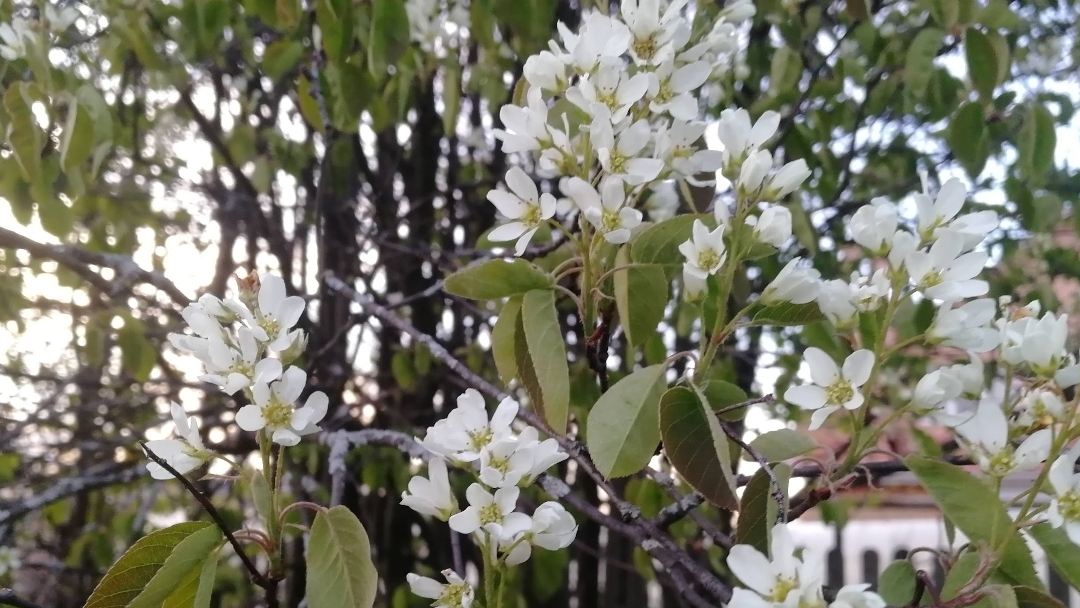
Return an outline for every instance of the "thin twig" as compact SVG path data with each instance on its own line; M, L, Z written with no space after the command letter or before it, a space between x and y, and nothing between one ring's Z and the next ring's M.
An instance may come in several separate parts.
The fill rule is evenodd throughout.
M0 605L11 606L15 608L44 608L28 600L21 598L15 594L13 590L6 588L0 588Z
M231 544L256 584L269 592L276 589L276 581L272 581L263 574L252 561L227 525L220 513L212 503L192 482L170 465L167 461L156 454L144 442L139 443L148 457L180 481L203 507Z
M762 454L745 442L733 426L721 420L721 425L726 435L735 443L753 457L756 462L761 466L771 483L771 497L778 503L777 523L783 523L786 519L786 489L780 485L779 481L769 464Z

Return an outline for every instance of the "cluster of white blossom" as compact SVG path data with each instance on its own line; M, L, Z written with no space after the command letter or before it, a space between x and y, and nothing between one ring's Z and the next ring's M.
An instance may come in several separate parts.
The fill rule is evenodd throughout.
M201 361L208 371L198 379L217 385L230 396L242 390L250 402L236 413L236 422L243 430L264 433L267 440L286 446L296 445L302 436L319 431L318 424L327 413L328 397L320 391L311 394L301 407L297 403L306 385L307 375L300 367L288 365L304 354L308 336L299 328L294 329L305 307L303 297L286 295L286 285L281 277L265 274L241 281L239 298L221 300L207 293L183 310L182 315L194 335L172 333L167 338L176 349L193 355ZM172 415L180 438L146 442L149 448L181 473L193 470L212 456L202 443L197 422L188 418L180 405L172 403ZM167 479L171 476L155 462L147 465L154 478Z
M408 18L411 40L419 45L422 50L429 53L433 52L439 47L456 47L459 41L461 31L468 28L470 23L469 9L458 0L405 0L405 10Z
M21 17L15 17L8 23L0 23L0 54L6 61L12 61L26 56L29 47L38 44L39 33L42 28L38 22L25 19ZM47 3L44 7L44 23L51 32L60 33L68 29L80 16L78 9L72 6L59 7Z
M549 468L567 458L555 439L540 440L536 429L528 426L516 435L511 426L518 412L518 403L510 398L503 399L489 419L484 397L474 389L470 389L457 398L457 407L428 430L421 443L437 456L428 462L428 477L417 476L411 479L401 502L419 513L447 521L454 531L474 536L491 561L511 566L521 564L531 556L533 545L552 551L567 547L576 537L577 525L572 515L558 502L550 501L539 505L530 516L516 510L521 487L527 486ZM435 605L448 608L468 608L472 601L473 589L450 570L443 571L447 584L413 574L408 579L415 594L436 600ZM478 471L478 482L470 485L466 490L467 507L461 510L450 486L446 460Z
M731 571L747 588L735 588L727 608L773 608L788 607L811 608L884 608L886 603L879 595L868 590L869 584L848 585L841 588L832 603L827 603L824 598L819 564L809 563L796 556L796 547L786 524L777 524L770 532L771 539L770 546L771 559L750 545L735 545L728 554L727 564Z
M696 147L707 126L700 120L699 91L713 73L727 65L737 46L736 25L754 15L752 2L742 0L723 10L714 27L699 40L692 41L690 24L683 13L688 1L629 0L622 2L616 17L588 11L577 33L559 23L560 42L551 41L549 49L527 58L523 73L528 85L524 106L506 105L499 112L504 128L494 132L507 153L525 152L536 156L538 175L561 178L560 191L567 197L558 201L550 192L541 194L531 176L516 166L506 174L507 189L492 190L487 197L508 221L487 235L494 242L516 241L515 251L521 255L542 223L564 220L578 213L609 243L624 244L642 223L642 213L636 206L649 186L672 178L692 180L700 173L715 173L723 163L720 152Z
M10 571L16 570L21 567L22 563L17 548L5 546L0 546L0 577L2 577Z

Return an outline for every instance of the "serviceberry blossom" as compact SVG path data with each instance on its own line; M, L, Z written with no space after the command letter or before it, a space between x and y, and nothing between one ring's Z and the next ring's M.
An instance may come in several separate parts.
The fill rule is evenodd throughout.
M723 145L723 161L726 176L730 179L737 174L745 158L752 152L759 148L775 134L780 122L780 115L773 111L766 111L758 119L756 123L751 124L749 113L744 109L727 109L722 111L718 126L718 136Z
M1047 459L1051 450L1052 436L1050 429L1042 429L1030 435L1019 447L1014 449L1009 439L1009 424L1005 413L999 404L985 401L979 404L974 416L962 424L956 426L956 430L967 446L969 452L983 472L995 478L1001 478L1016 470L1030 469Z
M959 213L963 206L966 198L966 188L958 178L949 178L941 187L936 198L932 198L924 185L924 192L913 195L916 206L919 233L924 241L935 241L944 237L937 230L953 219Z
M528 560L531 555L533 546L553 551L568 547L576 537L578 526L572 515L558 502L548 501L538 506L533 514L530 528L511 539L502 541L499 548L509 551L504 561L508 566L518 565Z
M45 4L45 20L50 30L56 33L64 32L79 18L80 14L77 8L73 6L67 6L60 8L52 4Z
M987 293L989 287L988 282L974 278L981 272L989 258L989 254L983 251L962 253L963 242L956 234L946 230L938 230L939 238L927 251L913 251L906 256L905 265L916 288L922 291L929 298L954 301L981 296Z
M679 250L687 259L683 266L683 273L684 285L688 296L692 298L704 291L708 276L716 273L726 260L726 248L723 240L724 224L711 231L707 227L701 220L695 220L692 229L692 238L679 246Z
M960 382L962 389L962 395L969 398L976 399L982 394L986 386L985 369L984 364L978 353L974 351L968 351L969 362L965 364L954 364L945 368Z
M707 127L706 123L701 121L688 122L674 119L670 125L662 124L657 128L655 142L656 156L662 160L675 176L691 178L700 173L714 173L720 168L723 156L719 151L707 149L699 149L695 147L696 142L700 139Z
M869 590L870 584L863 583L863 584L844 585L837 593L835 598L828 608L885 608L887 604L883 598L878 594Z
M649 74L641 73L631 76L624 68L620 59L603 58L597 71L592 77L583 79L566 90L566 99L583 110L593 119L606 120L617 124L626 119L632 106L644 97L650 86Z
M459 462L473 462L480 459L482 450L494 442L498 442L512 435L511 424L517 415L519 406L516 401L508 397L501 402L489 420L483 396L474 389L469 389L457 398L457 407L446 417L427 429L427 433L421 443L432 452Z
M548 108L543 98L541 89L533 86L526 95L527 106L521 107L510 104L504 105L500 110L500 119L506 129L493 129L494 137L501 141L504 152L509 153L539 151L552 144L552 130L548 125Z
M469 608L473 605L475 592L471 586L452 570L446 569L441 572L447 583L440 583L434 579L413 573L407 574L407 581L412 592L421 597L434 600L431 605L434 608Z
M798 159L784 165L766 180L762 188L761 199L765 201L779 201L799 187L812 174L804 159Z
M328 397L320 391L313 392L302 407L296 407L296 403L306 385L307 374L300 368L292 366L284 371L280 380L270 383L255 383L252 388L253 403L244 406L237 412L236 422L245 431L260 431L264 429L271 434L271 441L284 446L292 446L298 443L301 436L319 431L317 424L327 414Z
M859 309L853 301L851 287L848 283L839 278L821 282L816 298L818 306L823 315L838 329L845 330L853 328L857 322Z
M1000 332L991 325L996 313L996 307L992 299L975 299L955 308L952 301L946 301L941 304L926 334L927 343L960 348L978 353L987 352L997 347L1000 341Z
M518 436L520 445L529 450L532 458L532 462L527 473L520 480L519 485L523 486L531 484L539 474L546 472L550 467L566 460L569 455L561 450L556 438L550 438L540 441L538 430L528 425Z
M608 177L601 184L599 192L583 179L574 176L566 182L566 193L587 219L609 243L622 244L628 242L632 231L642 223L643 214L638 210L626 205L625 187L622 181L614 177Z
M1080 474L1075 473L1075 467L1077 459L1080 455L1080 442L1076 442L1067 453L1058 457L1051 466L1048 477L1053 491L1053 496L1047 514L1050 523L1055 527L1064 527L1068 537L1075 544L1080 545Z
M282 351L291 345L290 331L298 321L305 307L305 301L299 296L287 296L285 281L280 276L268 274L264 274L259 277L258 306L255 312L256 325L250 328L256 339L260 341L269 342L268 347L275 351Z
M654 183L650 187L650 193L645 202L644 207L648 214L650 221L659 222L672 218L676 215L680 202L680 197L674 180L666 180Z
M518 256L522 255L541 223L554 217L557 202L551 193L540 194L533 180L519 167L512 167L504 177L510 192L498 189L491 190L487 195L487 199L510 221L497 227L488 234L489 241L498 242L516 240L515 251Z
M788 262L773 281L765 288L761 296L761 303L771 305L782 302L790 302L796 304L805 304L813 301L818 295L820 287L820 272L813 268L802 264L803 258L797 257Z
M766 556L752 546L739 544L732 547L727 558L728 569L749 589L735 588L728 606L732 608L763 608L767 606L798 606L804 593L820 592L820 579L813 571L813 564L808 565L794 555L796 548L790 532L785 524L777 524L770 532L770 555Z
M485 485L491 488L498 488L516 486L530 472L533 462L532 446L524 445L515 437L509 437L491 444L481 450L479 479Z
M631 55L637 65L658 65L671 56L675 50L672 41L682 23L681 12L689 0L674 0L661 12L662 3L658 0L623 0L620 5L621 15L631 34L629 49Z
M746 223L754 228L754 236L761 242L780 248L792 235L792 214L786 207L775 205L768 207L761 213L760 217L750 216L746 218Z
M147 441L146 446L154 454L167 462L173 469L182 474L195 470L214 455L206 449L199 433L199 426L196 420L188 418L182 406L174 402L170 406L171 415L180 439L164 439ZM151 462L146 465L152 477L159 480L173 479L172 474L156 462Z
M1045 389L1035 389L1028 392L1021 398L1016 407L1017 416L1016 418L1017 424L1024 428L1029 428L1035 426L1050 425L1063 420L1066 412L1066 406L1061 397L1055 391Z
M944 403L960 396L964 389L964 384L953 370L949 368L942 368L929 373L919 380L914 391L912 402L921 409L928 410L939 407ZM969 418L965 416L963 420Z
M852 236L852 240L869 251L871 255L879 256L888 255L898 224L898 213L896 207L881 197L871 199L871 204L860 207L852 216L849 223L849 230Z
M855 410L862 406L864 398L859 389L868 380L874 364L874 355L871 351L864 349L857 350L846 358L841 369L831 357L819 348L811 347L804 352L804 357L810 368L812 384L791 387L785 392L784 400L803 409L813 410L809 429L817 429L831 413L841 408Z
M554 41L549 41L549 47L552 53L579 74L588 74L594 71L603 58L615 58L620 57L627 52L631 39L631 35L627 25L620 21L607 16L597 11L587 13L577 34L572 33L563 22L558 22L557 27L565 51Z
M757 150L750 153L742 164L736 185L736 189L740 197L756 199L765 179L774 164L771 152L767 150Z
M0 39L2 43L0 47L0 54L6 61L14 61L26 55L28 43L33 43L36 37L30 24L24 19L15 16L10 23L0 23Z
M209 338L209 360L206 364L209 373L199 376L200 380L216 384L226 393L231 395L256 383L268 383L279 378L282 372L282 363L278 359L268 358L259 358L260 348L251 330L242 326L237 332L237 349L227 344L219 335Z
M538 97L541 89L556 93L561 93L567 89L566 65L554 53L545 50L528 58L523 67L523 76L530 85L536 89Z
M446 463L441 457L435 457L428 461L428 477L414 476L409 482L407 491L403 493L401 504L408 507L421 514L432 516L444 521L457 512L457 503L449 483L448 471Z
M675 119L685 121L693 121L700 115L697 98L691 93L703 85L711 73L711 68L707 63L699 61L676 68L673 59L668 59L659 65L649 76L647 96L650 110L656 114L668 113Z
M492 496L481 484L473 483L466 491L469 507L450 517L448 521L451 529L462 534L483 533L489 534L496 541L511 539L516 535L529 529L532 525L531 518L526 514L514 512L520 491L517 487L498 488Z
M646 183L656 179L664 167L664 160L643 156L651 138L651 128L647 120L641 119L617 133L607 121L594 121L590 129L592 143L598 154L602 167L608 176L620 179L629 185L634 186Z
M1058 315L1048 312L1037 320L1029 317L1005 325L1002 348L1002 359L1012 365L1027 364L1032 371L1043 377L1053 377L1064 361L1066 356L1065 343L1068 336L1068 315Z

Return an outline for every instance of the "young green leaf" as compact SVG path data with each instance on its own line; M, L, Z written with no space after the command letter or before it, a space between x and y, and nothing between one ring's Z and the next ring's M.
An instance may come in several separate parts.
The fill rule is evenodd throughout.
M267 523L276 519L277 515L273 505L272 492L264 474L260 471L253 470L244 474L249 480L253 502L260 517Z
M185 522L147 534L130 547L109 570L97 586L87 601L84 608L125 608L135 599L166 562L176 547L185 539L198 532L214 526L208 522Z
M19 80L13 83L6 91L3 104L10 119L8 126L7 139L13 154L26 180L32 184L37 184L41 176L41 153L44 142L31 108L38 91L33 83Z
M615 300L624 333L632 346L637 347L643 344L650 336L655 335L657 326L663 319L665 309L668 302L668 281L662 266L642 264L616 271L613 277ZM617 252L615 266L626 266L630 264L630 246L623 246Z
M495 259L473 266L468 267L445 278L444 288L447 293L458 296L476 300L493 300L520 294L535 290L550 289L553 285L551 277L530 262L520 259L510 261Z
M82 166L91 156L94 143L94 135L93 120L88 111L79 103L77 98L73 97L69 100L68 115L65 122L60 149L60 166L66 172L72 172L80 170Z
M1080 588L1080 548L1069 539L1063 528L1056 528L1047 523L1041 523L1028 529L1029 533L1044 550L1050 562L1054 568L1069 585L1075 588Z
M607 478L622 477L636 473L645 467L654 454L660 439L659 403L666 387L665 375L667 367L664 363L638 370L624 377L602 395L589 412L587 426L586 442L591 456L598 470Z
M736 543L752 545L764 554L768 554L770 529L775 525L781 507L774 498L772 481L764 470L759 469L751 478L744 490L740 502L738 523L736 529ZM773 474L780 483L786 497L787 484L791 470L788 465L781 463L773 467Z
M816 302L811 302L804 304L796 304L788 302L782 302L777 304L760 309L753 317L750 325L794 326L805 325L825 320L825 318Z
M788 429L779 429L759 435L748 445L770 462L779 462L808 453L820 447L814 440L804 433ZM754 460L749 454L744 454L745 459Z
M564 340L555 305L554 292L546 289L527 292L522 299L521 318L526 343L539 391L540 402L535 402L536 396L532 395L534 408L541 412L549 425L557 433L565 433L569 411L569 372Z
M948 128L947 137L950 147L969 175L973 178L977 177L983 171L989 155L989 145L987 141L985 109L979 102L965 102L960 108L950 122Z
M179 587L161 603L161 608L210 608L215 579L218 560L216 554L207 558L200 568L192 570Z
M882 572L878 586L878 592L888 605L897 606L907 606L913 601L917 586L916 571L910 561L903 559L892 563Z
M908 89L919 99L925 97L927 89L934 67L934 59L943 42L944 32L938 28L928 27L919 32L908 48L904 70L904 79Z
M975 27L969 27L966 31L964 42L965 52L969 73L973 84L983 100L991 99L997 82L998 70L998 59L993 45L987 35Z
M362 524L350 510L343 506L337 506L324 513L317 514L313 523L307 549L307 596L309 608L372 608L376 597L378 584L378 575L372 560L369 538Z
M509 384L518 374L515 347L516 325L520 322L521 296L514 296L509 298L502 308L491 332L492 352L497 371L504 384Z
M193 572L198 573L202 571L204 563L210 560L216 561L216 553L224 538L220 529L214 525L205 525L203 528L186 537L178 543L151 579L143 588L137 597L127 604L128 608L156 608L179 588Z
M730 443L712 410L702 404L697 392L685 386L678 386L665 391L660 404L660 424L665 453L682 477L708 500L723 509L734 510L738 508L738 500L734 491L735 485L732 471Z
M748 397L740 387L719 377L719 372L709 371L699 386L701 392L707 405L715 412L730 406L747 401ZM740 408L717 415L722 419L731 421L740 420L745 417L748 408ZM715 365L713 370L718 370Z
M1066 608L1064 604L1056 598L1043 591L1024 586L1012 586L1017 602L1018 608Z
M904 462L929 492L943 512L970 540L987 542L992 549L1002 552L1000 571L1016 583L1041 589L1042 584L1035 573L1032 556L1022 538L1016 531L997 494L986 484L959 467L948 463L920 456L908 456Z

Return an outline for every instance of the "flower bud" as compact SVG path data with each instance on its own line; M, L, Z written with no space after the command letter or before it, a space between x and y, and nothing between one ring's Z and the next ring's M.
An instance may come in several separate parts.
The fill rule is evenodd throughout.
M283 366L287 366L302 357L306 350L308 343L308 336L302 329L296 329L289 333L289 346L278 355Z
M204 294L198 298L198 305L209 315L222 324L229 324L237 320L237 315L223 304L222 301L212 294Z
M757 219L754 234L762 242L778 248L792 236L792 217L790 212L787 208L779 206L773 206L765 209Z
M259 292L261 285L260 279L257 273L253 271L245 277L236 276L239 300L245 305L254 310L258 308L257 301Z
M741 195L746 195L757 193L773 164L771 153L767 150L761 150L751 153L742 164L738 180L738 189Z
M764 189L763 199L773 201L781 199L795 190L812 174L803 158L786 164L769 179Z

